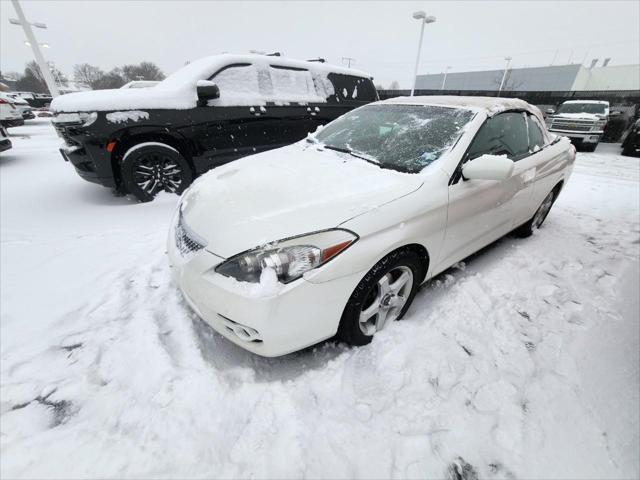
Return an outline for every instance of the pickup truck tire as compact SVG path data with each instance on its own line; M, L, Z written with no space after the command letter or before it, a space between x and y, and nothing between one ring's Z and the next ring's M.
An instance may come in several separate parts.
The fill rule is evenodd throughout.
M190 184L193 179L193 173L187 161L177 150L170 146L161 143L150 142L132 147L125 153L121 166L121 175L124 186L127 192L132 194L141 202L151 202L159 192L164 191L180 195Z
M590 145L584 145L582 149L586 152L594 152L596 149L598 145L599 144L592 144L594 145L588 144Z

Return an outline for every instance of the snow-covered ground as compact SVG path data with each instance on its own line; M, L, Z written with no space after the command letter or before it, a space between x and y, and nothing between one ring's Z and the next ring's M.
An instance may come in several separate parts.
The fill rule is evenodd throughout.
M219 336L191 314L172 285L164 253L165 234L177 197L165 196L150 204L139 204L81 180L56 151L60 142L47 121L40 119L10 130L14 148L0 156L1 272L1 348L0 477L256 477L443 478L452 468L485 478L635 478L640 475L639 378L640 199L638 159L619 156L619 145L601 145L596 153L580 153L573 176L542 229L529 239L505 238L429 283L420 291L406 319L381 332L369 346L353 350L330 342L284 358L264 359L241 350Z

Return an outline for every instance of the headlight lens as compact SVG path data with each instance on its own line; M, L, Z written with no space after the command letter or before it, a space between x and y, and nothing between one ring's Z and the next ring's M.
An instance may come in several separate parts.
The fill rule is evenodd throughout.
M77 113L59 113L52 119L53 123L58 123L81 124L84 128L92 124L97 120L98 116L97 112L81 112Z
M218 266L216 272L226 276L232 277L240 281L255 283L259 282L263 271L269 269L275 272L279 282L288 283L299 278L305 273L324 264L342 252L358 239L357 235L349 231L340 229L334 229L296 237L279 241L232 257Z
M80 118L80 119L83 123L82 127L86 127L92 124L96 121L98 116L97 112L85 113L87 112L83 112L79 114Z

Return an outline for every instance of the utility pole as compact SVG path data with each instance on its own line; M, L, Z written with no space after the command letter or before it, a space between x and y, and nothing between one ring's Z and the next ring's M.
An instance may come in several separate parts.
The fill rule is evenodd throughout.
M499 97L505 82L506 76L509 69L510 62L512 59L512 57L505 57L506 63L507 61L506 65L502 78L497 96Z
M349 67L350 69L352 61L355 65L355 58L349 57L342 57L342 61L344 65L345 61L347 62L348 69Z
M18 0L11 0L19 20L13 23L21 25L27 38L27 40L31 47L36 61L47 86L52 97L60 95L59 91L52 74L45 60L31 27L35 26L39 28L46 28L46 25L39 23L29 23L26 19Z
M424 28L427 23L433 23L436 21L436 17L432 16L427 16L424 11L418 11L413 13L413 19L420 20L421 24L420 36L419 40L414 72L413 79L413 85L410 96L414 96L414 93L416 88L419 63L421 50L423 39L424 32Z
M449 66L448 65L445 69L443 81L441 86L441 90L444 90L446 82L448 70L452 68Z

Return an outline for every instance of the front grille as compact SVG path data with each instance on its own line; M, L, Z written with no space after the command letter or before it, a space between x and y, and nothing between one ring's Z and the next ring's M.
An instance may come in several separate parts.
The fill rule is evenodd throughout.
M67 127L58 124L54 124L56 130L58 134L64 141L67 146L72 147L80 146L81 144L73 139L71 135L73 132Z
M180 212L179 218L174 230L175 242L177 248L182 256L184 257L194 253L202 249L206 246L206 242L199 237L187 227Z
M554 120L551 127L553 129L561 130L565 131L588 132L592 130L594 124L590 122L586 123L573 121L561 120Z

